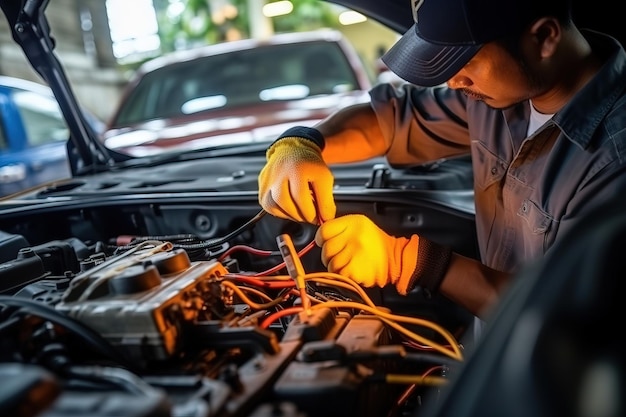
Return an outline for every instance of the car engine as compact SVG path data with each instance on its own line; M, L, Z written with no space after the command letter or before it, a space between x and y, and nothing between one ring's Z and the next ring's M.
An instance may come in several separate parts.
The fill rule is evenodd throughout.
M439 299L428 299L418 292L402 298L391 288L363 288L348 279L326 272L313 239L316 227L274 218L257 209L254 200L208 204L171 198L148 202L137 196L119 201L108 199L106 204L68 203L30 210L22 208L2 217L0 231L0 384L7 400L0 405L11 416L394 416L416 415L427 401L436 401L436 394L463 357L461 338L470 324L469 316ZM411 205L386 210L387 219L417 212ZM341 206L350 211L368 211L376 206L357 200ZM442 216L440 208L420 208L422 217ZM457 228L469 221L456 213L447 224Z

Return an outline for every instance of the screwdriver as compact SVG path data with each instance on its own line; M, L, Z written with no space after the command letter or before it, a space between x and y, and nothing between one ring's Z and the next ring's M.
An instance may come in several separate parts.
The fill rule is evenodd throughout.
M292 240L288 234L280 234L276 239L280 253L285 263L289 276L294 280L296 287L299 291L303 308L307 315L311 317L310 300L306 291L306 286L304 278L305 272L303 265L298 255Z

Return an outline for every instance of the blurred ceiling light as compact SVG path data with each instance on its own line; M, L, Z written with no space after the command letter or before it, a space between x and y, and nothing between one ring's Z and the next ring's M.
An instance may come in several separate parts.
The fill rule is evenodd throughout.
M364 15L355 11L348 11L342 12L339 16L339 22L343 25L350 25L364 22L368 19Z
M156 14L153 4L151 0L138 0L130 2L123 0L106 0L106 8L114 56L118 59L124 59L136 54L140 56L158 51L160 44L160 39L158 35L158 26ZM142 16L142 19L136 19L135 16Z
M270 3L264 5L262 9L264 16L269 17L274 17L291 13L293 10L293 4L288 0L283 1L278 1Z

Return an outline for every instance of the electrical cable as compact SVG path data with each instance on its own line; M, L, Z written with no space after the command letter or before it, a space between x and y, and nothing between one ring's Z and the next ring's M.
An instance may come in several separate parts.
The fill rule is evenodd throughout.
M289 307L271 314L267 316L259 326L264 329L269 328L270 324L280 318L286 316L298 314L305 310L299 306L295 306L293 307Z
M348 286L344 288L349 288L358 294L363 300L366 304L373 307L377 307L362 287L353 280L349 278L339 274L328 272L317 272L313 273L309 273L306 275L306 279L315 281L328 279L341 281Z
M256 288L248 286L242 285L238 285L237 288L245 293L251 293L263 299L268 302L272 301L273 299L268 295L264 292Z
M285 262L281 262L273 267L259 273L253 274L256 276L266 276L279 271L285 267ZM296 254L300 257L307 253L315 246L315 242L311 241L304 247L299 251Z
M105 382L116 386L132 394L137 394L149 397L157 397L162 395L161 391L152 386L136 375L124 369L111 367L93 366L70 366L67 370L68 375L80 379L93 382Z
M269 302L261 304L257 303L253 301L238 287L230 281L223 281L222 285L232 290L247 304L252 308L258 310L262 310L271 308L282 302L284 300L284 296L276 298Z
M276 251L264 250L251 247L247 245L236 245L231 247L218 257L217 261L223 261L227 257L232 255L232 253L239 251L243 251L249 253L260 256L280 256L280 252Z
M263 217L268 213L262 209L242 225L232 231L225 236L203 241L196 244L175 244L173 248L177 249L194 250L201 249L209 249L221 246L225 243L228 242L253 226ZM134 245L127 245L118 247L119 250L125 250L134 247ZM135 239L144 239L153 240L151 237L138 237ZM189 239L191 235L182 235Z
M450 346L442 345L415 333L400 325L393 320L381 316L376 312L380 319L391 327L402 333L408 337L429 345L432 346L433 350L437 351L457 360L462 361L462 355L456 344L451 344ZM440 326L440 332L447 340L448 336L452 338L453 336ZM435 324L431 322L426 322L431 325L439 327ZM396 316L396 321L399 316Z
M394 405L389 411L386 417L392 417L397 414L400 406L406 402L415 391L418 385L414 383L408 386L398 399ZM435 366L430 368L423 373L422 372L422 377L428 376L434 372L443 368L442 366Z
M392 374L388 374L384 376L385 383L396 384L414 384L426 386L441 386L446 384L450 381L444 377L433 376L413 375Z
M295 287L295 283L291 280L264 280L259 278L259 277L233 273L228 273L224 275L224 279L233 279L237 281L263 288L274 289L291 288Z
M447 330L436 324L427 320L417 318L400 316L387 313L381 310L372 301L362 288L352 280L339 274L327 273L312 273L310 274L305 274L302 279L317 281L325 284L349 289L354 291L360 295L365 304L348 301L332 301L322 302L316 305L317 309L321 306L350 307L360 310L365 310L376 315L391 327L402 333L409 338L427 346L433 347L432 349L458 360L462 360L462 355L454 337ZM399 325L396 321L406 322L430 328L442 335L444 339L449 342L449 346L445 346L430 340L411 331L404 327ZM267 317L261 325L267 327L273 321L277 319L301 310L294 310L291 312L283 310ZM269 286L271 284L267 282L257 282L257 285ZM341 284L331 281L328 277L333 278L342 282Z
M19 309L13 314L33 315L52 322L65 328L78 336L96 351L113 360L125 367L133 370L136 366L102 336L82 323L64 314L60 313L53 308L39 302L18 297L4 296L0 296L0 304Z
M196 245L180 245L180 248L185 249L214 248L215 247L220 246L225 243L228 242L253 226L263 217L268 213L262 209L258 213L247 221L242 225L238 227L226 235L220 238L216 238Z
M307 291L305 279L306 272L305 271L299 255L294 246L291 237L287 234L281 234L276 239L287 270L294 283L296 288L299 292L302 306L307 315L311 317L311 312L310 307L311 303Z
M375 315L395 329L409 337L422 343L431 345L437 351L454 359L462 360L462 354L454 337L444 328L430 321L414 317L410 317L391 314L379 309L360 303L344 301L328 301L311 307L312 309L323 308L349 308L363 310L371 313ZM440 334L451 346L448 348L426 338L411 331L396 323L396 321L414 324L429 328Z
M373 307L377 307L365 292L361 288L361 292L357 291L353 285L339 281L333 281L332 279L320 278L308 278L317 283L325 284L331 287L339 287L344 288L350 291L353 291L360 295L364 303Z

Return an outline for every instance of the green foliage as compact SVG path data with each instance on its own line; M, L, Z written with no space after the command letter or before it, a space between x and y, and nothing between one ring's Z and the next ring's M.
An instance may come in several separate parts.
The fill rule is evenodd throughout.
M250 36L248 0L226 0L237 9L237 15L218 24L212 21L211 17L212 13L211 5L219 3L208 0L179 0L179 3L166 0L155 0L154 4L157 15L162 52L191 48L191 47L221 42L228 39L228 34L234 31L239 37L246 38ZM336 26L336 16L330 5L317 0L291 0L294 7L293 12L287 15L273 18L274 32L285 32L311 30L323 27L331 27Z
M293 12L287 15L274 18L274 27L276 32L286 32L312 30L324 27L333 27L337 26L337 19L336 15L326 3L322 3L318 0L291 0L294 4L294 8Z

